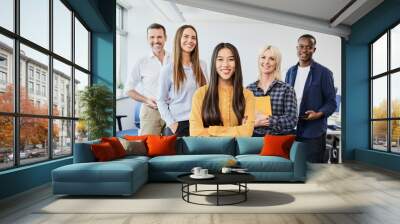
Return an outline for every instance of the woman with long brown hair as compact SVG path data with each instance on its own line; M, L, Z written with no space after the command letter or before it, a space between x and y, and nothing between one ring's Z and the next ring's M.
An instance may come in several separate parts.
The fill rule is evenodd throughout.
M159 83L159 91L157 99L157 104L162 118L166 123L167 127L167 134L174 134L178 136L189 136L189 116L191 109L192 97L196 89L206 84L205 72L206 68L205 63L199 61L199 52L197 32L193 26L189 25L183 25L177 29L174 41L173 62L164 66L163 67L160 72Z
M220 43L215 48L212 57L211 66L210 83L198 89L193 96L192 109L190 116L190 132L191 136L252 136L254 126L255 104L252 92L243 88L243 80L240 59L237 49L231 43Z

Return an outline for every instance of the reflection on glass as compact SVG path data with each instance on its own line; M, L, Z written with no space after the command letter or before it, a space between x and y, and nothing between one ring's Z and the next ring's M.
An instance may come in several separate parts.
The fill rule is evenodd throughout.
M75 63L81 66L86 69L89 69L89 33L86 29L76 17L75 19Z
M0 112L14 112L14 91L13 58L13 43L12 39L10 39L0 34Z
M65 117L72 117L72 80L71 71L72 73L71 67L55 59L53 61L53 93L52 91L53 97L53 115Z
M30 114L34 114L47 115L48 113L49 100L48 87L48 56L21 44L20 71L20 105L21 113Z
M0 170L7 168L12 167L14 163L13 144L13 118L9 116L0 116L0 166Z
M400 72L396 73L391 75L391 116L394 118L400 118L400 93L399 89L400 85Z
M387 121L373 121L372 124L372 133L373 149L384 151L387 151Z
M43 47L48 49L49 43L49 0L34 0L36 1L28 0L20 0L20 31L22 36L37 44L41 45Z
M391 151L393 152L400 153L400 120L395 120L391 121Z
M382 73L387 71L387 33L380 38L372 45L373 51L372 65L373 67L373 75L381 74Z
M75 143L79 142L83 142L88 141L88 129L85 121L83 120L77 120L79 121L75 121Z
M391 69L394 69L400 67L400 24L391 30Z
M372 98L373 104L373 113L372 118L387 118L387 77L385 76L373 80L373 90L372 94L373 100Z
M48 119L41 118L22 117L20 120L20 158L21 164L25 164L32 163L48 159L49 158L48 147Z
M14 0L1 0L0 9L0 26L7 29L11 31L14 31L13 26L13 20L14 16L13 3Z
M79 107L80 101L80 92L84 90L89 84L89 75L80 71L80 70L75 69L75 117L79 117L81 113L81 108Z
M52 134L53 140L52 138L53 144L53 157L59 157L69 155L73 154L72 153L72 121L70 120L53 120L53 136Z
M71 52L72 44L71 46L72 30L71 18L72 14L71 11L59 0L53 0L53 11L54 9L53 16L54 20L53 21L53 39L54 37L53 43L54 43L53 47L53 51L71 61Z

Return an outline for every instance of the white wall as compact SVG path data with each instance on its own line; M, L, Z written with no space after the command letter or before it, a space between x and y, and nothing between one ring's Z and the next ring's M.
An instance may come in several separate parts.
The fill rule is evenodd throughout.
M315 60L332 70L334 77L335 84L338 88L339 95L341 91L340 85L341 81L341 41L339 37L273 24L232 16L233 22L228 21L222 13L221 15L224 19L212 21L204 21L205 19L193 21L186 21L184 24L191 24L197 29L198 33L200 52L200 58L207 62L208 69L207 74L209 74L210 60L213 49L215 45L221 42L229 42L233 44L237 47L241 58L245 86L257 79L257 58L259 51L264 45L268 44L277 46L281 50L282 56L282 79L284 79L287 69L291 66L297 63L296 49L297 39L301 34L308 33L314 35L317 40L317 50L314 56ZM160 23L166 27L167 31L167 40L166 49L171 52L174 35L177 28L182 24L166 21L150 4L135 0L129 1L132 6L128 11L126 18L126 25L127 36L126 51L127 64L121 66L126 66L127 74L122 74L122 80L126 80L126 76L131 71L134 63L141 57L151 51L146 40L146 29L149 24L156 22Z

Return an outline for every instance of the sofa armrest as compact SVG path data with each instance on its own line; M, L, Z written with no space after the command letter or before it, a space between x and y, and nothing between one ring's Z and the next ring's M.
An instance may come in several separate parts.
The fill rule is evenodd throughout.
M307 168L306 157L306 144L304 143L295 141L292 146L290 152L290 159L293 163L294 166L293 177L295 181L305 181L306 179L306 172Z
M96 160L91 150L91 145L94 144L100 143L100 141L99 140L96 140L87 142L79 143L75 143L74 146L73 159L73 163L78 163L95 162Z

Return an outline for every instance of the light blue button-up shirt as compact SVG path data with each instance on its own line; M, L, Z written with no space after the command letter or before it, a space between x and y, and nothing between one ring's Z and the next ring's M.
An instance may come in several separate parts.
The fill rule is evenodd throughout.
M173 82L173 62L166 64L161 68L159 79L159 85L157 97L157 103L158 109L161 115L161 118L165 121L167 126L169 126L176 122L189 120L190 113L192 104L192 98L194 93L199 87L196 82L194 74L191 66L184 66L184 71L186 75L186 79L178 92L176 92ZM206 72L206 65L202 60L200 64L202 70L205 77L207 77Z

